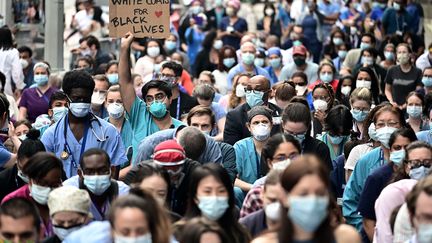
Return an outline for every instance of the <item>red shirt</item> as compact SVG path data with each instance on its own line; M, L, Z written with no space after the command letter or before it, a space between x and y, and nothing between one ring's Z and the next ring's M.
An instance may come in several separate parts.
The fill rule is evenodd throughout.
M23 198L28 200L32 202L34 201L30 195L30 190L28 184L27 184L10 193L5 197L3 199L1 203L2 204L9 200L13 198Z

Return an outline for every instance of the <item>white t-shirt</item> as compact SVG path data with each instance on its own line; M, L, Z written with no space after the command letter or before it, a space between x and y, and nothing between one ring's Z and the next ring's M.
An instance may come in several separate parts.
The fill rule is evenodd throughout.
M367 143L365 144L361 144L354 147L351 151L345 164L344 169L347 170L354 170L356 164L361 157L373 149L374 149L372 143Z

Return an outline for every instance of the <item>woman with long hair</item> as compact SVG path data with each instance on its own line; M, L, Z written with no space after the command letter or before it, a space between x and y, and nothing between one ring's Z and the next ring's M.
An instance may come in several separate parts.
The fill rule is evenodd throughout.
M203 216L208 219L217 223L222 228L226 235L228 240L227 242L234 243L242 243L249 242L250 238L247 232L238 222L236 216L235 198L233 188L228 174L224 168L217 164L210 163L197 168L192 172L188 201L188 208L182 223L187 222L193 218Z
M285 169L281 177L281 185L286 193L279 196L279 200L282 206L282 210L280 210L281 220L281 226L277 232L269 232L254 240L253 243L270 242L289 243L304 242L337 243L348 242L360 242L360 238L353 228L345 225L335 225L334 221L336 215L332 209L333 205L329 190L330 186L330 180L328 171L324 165L314 156L308 156L306 155L293 160L291 164Z

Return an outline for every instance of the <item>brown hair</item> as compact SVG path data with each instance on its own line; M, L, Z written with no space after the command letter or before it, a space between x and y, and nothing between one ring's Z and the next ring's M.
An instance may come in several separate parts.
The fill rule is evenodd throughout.
M375 114L373 118L373 122L376 123L377 119L382 113L386 112L390 112L398 116L399 122L401 126L402 127L406 127L406 121L404 118L403 113L399 108L392 106L385 106L381 108L380 108Z
M281 177L281 185L288 194L298 183L305 175L317 175L325 186L326 188L330 188L330 183L329 172L322 161L320 161L316 156L306 155L295 159L292 162L284 171ZM333 234L333 229L330 223L330 205L328 209L329 213L328 216L323 221L314 234L313 239L314 242L330 243L335 241ZM287 207L283 207L282 214L283 215L280 229L278 233L279 242L284 243L290 243L294 241L294 228L293 224L288 217L286 217L288 211Z
M203 105L199 105L192 108L187 115L187 125L190 126L191 124L191 118L194 116L202 116L206 115L210 116L211 120L212 126L215 126L216 120L215 121L215 116L211 108Z
M233 81L231 93L229 97L229 102L228 107L233 109L237 107L240 103L241 102L241 98L237 97L236 94L236 88L241 77L248 77L249 79L253 77L253 75L248 73L240 73L233 78Z
M296 91L293 85L295 85L290 81L282 81L284 82L279 82L274 85L273 88L275 92L275 98L282 101L287 101L291 100L295 95L296 97Z

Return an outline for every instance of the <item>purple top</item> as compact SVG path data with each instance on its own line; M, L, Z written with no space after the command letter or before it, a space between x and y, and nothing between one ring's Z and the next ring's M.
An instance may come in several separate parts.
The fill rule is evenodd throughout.
M23 91L19 105L19 107L23 107L27 108L27 118L32 124L38 116L42 114L47 114L49 107L49 102L51 95L57 91L57 89L50 87L44 94L36 87L34 88L28 88Z

